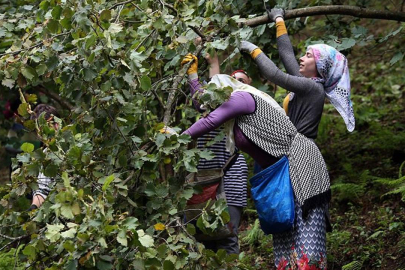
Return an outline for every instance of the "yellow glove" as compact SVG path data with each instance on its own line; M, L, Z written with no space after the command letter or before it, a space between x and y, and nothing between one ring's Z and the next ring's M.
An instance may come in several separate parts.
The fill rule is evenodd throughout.
M198 67L198 58L194 55L190 53L184 57L184 58L181 63L182 67L185 63L186 64L192 61L194 61L193 62L188 69L187 72L188 75L195 74L197 73Z

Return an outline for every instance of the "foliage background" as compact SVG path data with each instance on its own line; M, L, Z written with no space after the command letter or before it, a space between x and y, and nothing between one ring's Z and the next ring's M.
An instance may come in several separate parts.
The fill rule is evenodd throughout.
M0 56L1 104L24 93L25 99L18 112L26 130L11 139L6 136L13 122L1 118L0 144L18 147L18 142L40 140L48 150L35 149L32 144L24 144L22 153L14 161L13 180L0 185L0 257L20 268L75 269L79 267L103 269L216 269L220 268L267 269L272 265L271 236L264 236L255 223L256 216L251 206L246 210L241 239L243 252L238 261L222 252L214 253L204 249L192 237L196 227L182 222L182 210L194 190L183 184L184 175L195 170L199 157L210 157L209 153L190 148L188 136L174 136L159 133L164 120L180 132L192 124L197 115L189 105L184 70L179 65L185 53L200 51L193 43L196 27L210 41L205 43L204 50L210 52L217 50L221 56L223 73L242 67L253 75L255 86L274 95L280 102L286 93L281 88L275 93L273 84L264 84L250 59L242 57L237 49L240 40L247 39L261 47L265 53L278 62L274 24L269 24L251 28L237 26L241 19L263 14L263 1L224 1L212 0L190 1L108 1L20 0L2 3L0 19ZM403 253L405 246L404 217L404 178L400 166L405 161L403 60L404 23L331 15L296 19L286 22L299 56L308 44L322 41L339 48L349 59L357 129L349 135L343 123L330 104L326 105L317 142L329 166L333 186L333 199L331 209L334 231L328 235L328 260L330 269L362 267L366 269L405 268ZM346 4L382 10L402 11L402 1L292 1L277 2L288 9L331 4ZM25 196L37 187L35 181L40 168L57 183L48 200L38 211L28 212L29 200ZM29 120L30 108L36 103L52 103L62 111L62 129L56 132L41 119L36 123ZM216 215L206 213L204 220L214 227L221 222ZM206 65L200 56L200 73L204 73ZM24 137L30 132L39 134L38 138ZM2 154L4 168L8 159ZM396 193L382 196L391 190Z

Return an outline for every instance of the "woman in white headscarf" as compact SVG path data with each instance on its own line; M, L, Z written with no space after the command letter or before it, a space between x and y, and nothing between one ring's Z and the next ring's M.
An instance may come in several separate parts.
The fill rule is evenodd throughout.
M215 109L207 116L199 120L183 133L190 135L194 139L202 136L224 124L227 132L227 146L231 153L237 147L251 156L264 170L254 177L255 180L270 179L268 172L275 171L280 163L288 165L288 170L295 201L295 220L293 228L289 228L284 232L279 233L282 244L274 241L276 265L284 263L286 258L290 258L291 248L295 247L296 258L294 263L308 263L307 259L315 260L320 266L324 264L326 256L326 222L327 205L331 197L329 177L325 163L319 150L313 141L299 133L294 125L285 114L284 110L268 95L227 75L214 75L211 81L219 88L230 87L234 90L228 100ZM326 269L325 265L319 269ZM272 234L274 240L276 234Z

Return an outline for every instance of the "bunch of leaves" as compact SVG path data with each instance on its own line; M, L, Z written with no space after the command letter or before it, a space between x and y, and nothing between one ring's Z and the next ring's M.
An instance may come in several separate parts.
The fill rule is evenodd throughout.
M204 87L204 91L196 93L196 99L207 109L206 113L208 113L213 110L215 110L218 106L222 104L228 100L233 90L232 87L228 86L220 88L216 84L212 83L211 83Z

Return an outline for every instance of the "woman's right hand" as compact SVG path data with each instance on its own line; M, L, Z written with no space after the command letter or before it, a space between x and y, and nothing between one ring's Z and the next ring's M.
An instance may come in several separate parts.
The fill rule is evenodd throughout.
M284 13L285 15L284 9L278 8L274 8L270 10L271 11L267 10L266 10L268 14L269 19L273 22L276 22L276 19L279 18L284 19Z
M198 68L198 58L194 55L190 53L184 57L184 58L181 63L181 67L182 66L190 62L192 62L190 66L187 71L188 76L189 75L193 74L197 74Z

